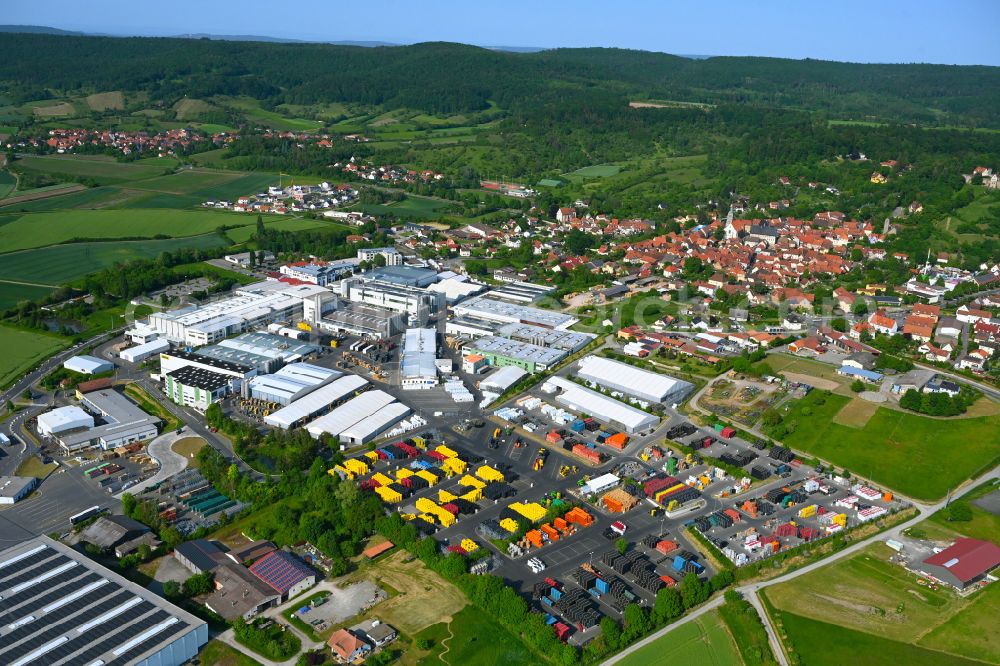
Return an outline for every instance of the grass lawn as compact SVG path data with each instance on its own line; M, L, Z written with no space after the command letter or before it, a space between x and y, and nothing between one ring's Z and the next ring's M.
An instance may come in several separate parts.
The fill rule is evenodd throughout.
M985 482L959 498L952 500L951 505L968 505L971 515L971 521L948 521L949 509L941 510L911 529L911 534L917 535L924 531L930 538L952 539L956 533L971 537L1000 543L1000 516L977 505L974 501L1000 490L1000 486L992 482Z
M804 398L787 407L783 414L785 424L795 427L784 438L785 443L794 448L812 454L916 499L931 500L943 497L947 492L975 474L997 458L996 433L1000 427L1000 416L940 420L880 407L861 429L835 423L834 418L851 398L816 390ZM941 460L944 452L948 454L946 464Z
M15 476L24 476L35 477L41 480L45 479L58 468L57 463L43 464L37 456L33 456L26 459L20 464L15 472Z
M1000 663L1000 638L997 631L997 618L1000 618L1000 585L992 584L985 589L977 593L965 608L921 638L917 645L953 654L958 654L990 663Z
M742 663L737 651L735 643L718 611L712 611L669 632L661 638L631 654L619 662L623 666L664 666L676 664L705 664L715 666L735 666Z
M9 251L49 246L81 238L95 239L102 238L112 239L133 237L150 238L160 235L175 238L193 236L209 233L222 225L236 226L253 224L256 219L252 216L206 211L148 210L140 212L133 210L73 210L56 213L30 213L0 227L0 246Z
M53 291L52 287L30 285L8 282L0 280L0 310L11 308L15 306L18 302L25 300L36 300L45 296Z
M199 468L199 462L196 454L205 446L206 441L200 437L187 437L177 440L171 447L171 449L188 460L188 467L195 468Z
M435 624L414 635L414 641L428 637L432 642L430 653L423 663L435 662L467 666L516 666L538 663L538 659L520 640L476 608L470 606L453 615L450 622Z
M114 264L140 258L154 258L164 251L170 252L183 247L188 248L207 249L229 244L215 232L203 235L177 239L137 241L71 243L4 254L0 260L0 280L23 280L27 276L37 276L35 281L55 286L69 282ZM6 293L0 284L0 300ZM44 265L45 271L37 270Z
M0 388L6 387L28 370L58 351L68 346L69 340L36 331L27 331L0 325L0 348L5 350L0 362Z
M233 648L217 639L214 639L209 641L198 655L198 661L203 666L261 666L259 662L239 651Z
M72 155L52 156L30 155L17 159L14 163L15 169L39 172L64 174L73 176L88 177L106 184L111 183L119 183L149 178L162 175L165 165L118 162L106 156Z
M125 386L124 392L131 398L147 413L161 418L165 423L161 430L161 434L175 430L181 425L179 420L142 388L136 384L131 383Z

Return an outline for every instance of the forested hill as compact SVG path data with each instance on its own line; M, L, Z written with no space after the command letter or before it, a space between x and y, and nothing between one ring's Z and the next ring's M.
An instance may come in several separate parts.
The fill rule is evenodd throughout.
M513 53L447 43L371 48L318 44L243 42L154 38L110 38L0 33L0 81L16 102L58 92L134 89L169 102L183 96L248 95L269 103L352 102L446 113L479 110L492 101L505 108L559 102L583 105L641 98L710 103L736 103L823 111L840 118L892 120L927 124L1000 127L1000 68L932 65L869 65L810 60L720 57L693 59L665 54L617 49L559 49L530 53Z

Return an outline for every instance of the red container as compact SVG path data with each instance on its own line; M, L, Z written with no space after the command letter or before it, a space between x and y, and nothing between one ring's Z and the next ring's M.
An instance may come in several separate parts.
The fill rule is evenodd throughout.
M453 515L458 515L459 511L458 507L453 503L449 503L443 504L442 508L447 511Z

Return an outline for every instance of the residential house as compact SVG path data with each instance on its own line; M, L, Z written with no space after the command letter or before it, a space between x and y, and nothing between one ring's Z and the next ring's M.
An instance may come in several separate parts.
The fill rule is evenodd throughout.
M898 322L886 314L885 310L879 309L869 317L868 322L874 331L891 336L896 334L898 330Z
M364 658L367 654L371 652L372 647L364 640L360 638L346 629L339 629L332 634L328 640L327 643L336 658L343 663L351 663Z

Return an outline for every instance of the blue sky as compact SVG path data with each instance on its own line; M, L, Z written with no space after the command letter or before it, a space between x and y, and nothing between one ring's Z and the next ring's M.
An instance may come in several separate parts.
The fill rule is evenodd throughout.
M36 0L29 2L6 2L0 23L29 24L111 34L170 35L188 33L259 35L314 40L373 40L401 43L437 40L487 45L556 47L609 46L684 54L749 55L872 62L920 62L1000 65L1000 0L704 0L680 2L673 0L423 0L356 0L347 3L340 0L171 0L165 3L140 0Z

